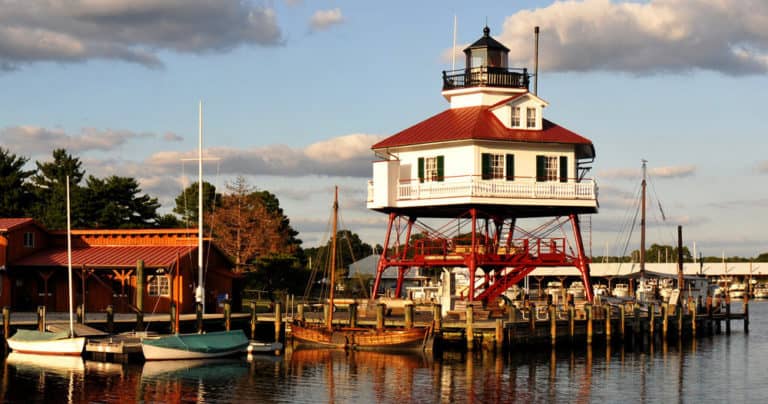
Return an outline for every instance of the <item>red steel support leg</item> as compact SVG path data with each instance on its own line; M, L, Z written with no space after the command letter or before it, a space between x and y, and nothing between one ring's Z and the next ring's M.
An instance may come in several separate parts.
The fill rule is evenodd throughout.
M375 277L374 287L371 295L371 299L374 300L378 297L378 291L383 273L383 271L387 268L388 264L387 253L389 246L390 236L392 228L393 223L396 217L396 213L390 213L387 228L387 232L385 238L383 249L377 266L376 279Z
M401 253L400 260L406 260L407 256L412 227L416 219L411 217L408 221L404 246ZM398 267L398 273L396 291L396 297L402 297L402 289L406 267Z
M469 292L468 301L474 301L475 295L475 277L477 257L477 239L476 235L477 231L476 226L477 216L477 212L475 208L470 209L472 227L470 257L468 268L469 288Z
M571 221L578 250L578 256L577 267L580 271L582 275L582 279L585 289L585 295L588 301L591 303L593 302L593 290L591 285L589 261L585 254L583 242L581 235L581 231L579 223L579 217L575 214L570 214L569 217Z

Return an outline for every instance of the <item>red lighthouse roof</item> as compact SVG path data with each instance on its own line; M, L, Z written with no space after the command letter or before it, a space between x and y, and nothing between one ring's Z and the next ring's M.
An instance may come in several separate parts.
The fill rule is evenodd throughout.
M415 145L430 143L447 142L466 140L483 140L517 142L574 144L582 147L577 147L578 158L591 158L595 156L594 147L590 140L548 120L543 119L542 130L513 129L505 127L490 110L496 106L474 106L469 107L449 109L440 113L389 137L373 145L373 150L395 147Z

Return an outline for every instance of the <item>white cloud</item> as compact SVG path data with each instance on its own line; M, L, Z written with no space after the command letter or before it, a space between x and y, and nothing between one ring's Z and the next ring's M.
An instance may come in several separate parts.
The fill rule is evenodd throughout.
M755 167L755 171L760 174L764 174L768 173L768 160L764 160L757 163Z
M68 134L63 129L57 128L48 129L35 126L15 126L0 129L0 143L12 145L17 154L30 156L43 155L49 155L54 149L61 148L65 149L72 154L95 150L100 151L109 151L131 140L152 138L157 135L149 133L139 133L123 130L84 128L77 134Z
M331 26L341 24L344 20L341 10L342 9L336 8L335 9L325 10L317 10L312 16L310 20L310 27L312 31L319 31L329 29Z
M535 26L540 26L540 69L546 71L588 71L601 70L648 74L663 72L684 72L698 69L715 71L730 75L763 74L768 72L768 2L732 0L652 0L645 2L635 2L602 0L556 2L544 8L520 11L506 18L502 33L496 37L510 49L510 66L533 66L533 31Z
M228 50L239 45L279 45L282 41L274 10L238 0L77 0L33 1L0 0L0 70L13 70L24 64L42 61L77 62L96 58L120 60L157 68L163 64L156 54L163 50L191 53Z
M648 169L648 175L658 178L680 178L693 176L696 172L696 165L685 165L682 166L655 167ZM599 171L598 178L609 179L632 180L639 180L642 175L640 169L634 168L619 168L615 169L608 169Z

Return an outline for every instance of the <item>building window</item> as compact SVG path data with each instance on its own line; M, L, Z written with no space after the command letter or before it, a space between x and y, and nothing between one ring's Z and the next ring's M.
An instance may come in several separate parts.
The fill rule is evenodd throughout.
M521 108L519 107L512 107L511 110L511 127L515 128L521 126L520 116L521 112Z
M558 156L540 156L542 155L536 157L537 163L536 171L537 173L537 181L543 182L544 181L559 181L558 173Z
M24 235L24 244L23 244L25 248L34 248L35 246L35 240L34 233L32 232L25 232Z
M418 160L418 174L420 182L443 181L444 179L444 156L420 158Z
M534 108L527 108L526 119L527 117L527 128L535 128L536 126L536 109Z
M509 181L514 180L514 154L502 154L482 153L481 159L482 165L482 179L486 180L495 179L505 179Z
M170 282L168 277L164 275L156 275L148 277L148 296L170 296Z

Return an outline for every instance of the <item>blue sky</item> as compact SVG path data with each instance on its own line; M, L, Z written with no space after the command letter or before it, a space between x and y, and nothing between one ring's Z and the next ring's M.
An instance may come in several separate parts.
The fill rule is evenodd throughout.
M541 26L539 95L550 103L545 117L593 140L598 155L590 174L600 183L600 213L592 217L592 231L585 236L595 254L621 254L639 182L641 158L649 161L650 190L648 243L674 244L677 224L683 225L686 244L707 255L752 256L767 251L768 206L765 105L768 100L768 4L762 1L690 0L613 1L599 0L565 2L531 1L472 3L457 1L348 1L122 0L0 1L0 145L34 162L50 160L53 147L63 147L82 160L87 173L99 177L113 174L138 178L145 192L159 198L167 212L195 167L181 159L195 156L197 144L197 103L203 99L206 154L221 159L206 164L206 179L222 190L234 175L244 175L252 185L275 193L306 246L317 245L325 236L334 184L341 187L342 223L371 244L383 243L385 215L366 211L364 199L373 157L370 145L449 107L440 94L440 71L450 69L454 15L458 20L457 41L459 50L480 37L487 22L492 35L510 48L510 65L532 68L533 26ZM662 221L657 201L663 206L666 221Z

